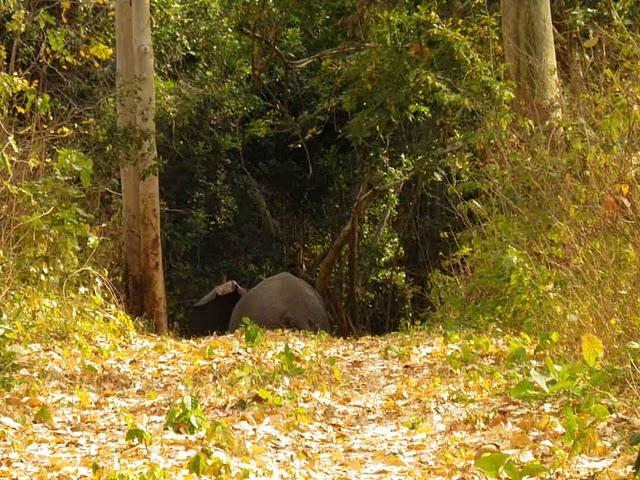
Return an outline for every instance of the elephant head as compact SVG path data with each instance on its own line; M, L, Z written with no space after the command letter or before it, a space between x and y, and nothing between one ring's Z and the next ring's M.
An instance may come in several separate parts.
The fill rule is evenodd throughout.
M194 305L187 324L187 334L194 336L205 336L214 333L223 334L227 332L229 328L229 323L232 311L240 299L247 292L236 281L228 281L216 287L196 303Z

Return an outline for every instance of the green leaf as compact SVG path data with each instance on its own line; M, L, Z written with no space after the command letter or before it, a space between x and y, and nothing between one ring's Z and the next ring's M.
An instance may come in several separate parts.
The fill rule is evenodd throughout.
M546 393L550 392L549 391L545 377L534 369L531 369L530 374L531 377L534 382Z
M523 379L514 387L510 389L510 393L514 398L522 400L528 400L539 397L542 395L532 382L526 379Z
M244 338L246 347L253 347L257 346L262 342L264 335L264 330L258 325L254 323L247 317L243 317L242 322L242 327L241 327L244 332Z
M520 345L516 345L511 350L507 356L507 361L514 363L521 363L527 361L528 357L527 351L524 347Z
M167 413L164 428L179 433L184 433L193 434L207 427L208 423L200 406L198 400L193 396L185 395L178 404L170 409Z
M483 455L475 461L475 466L491 478L499 478L500 472L510 457L509 455L499 452Z
M563 412L565 417L561 424L565 430L564 437L565 442L569 445L573 445L576 441L578 437L580 431L582 427L581 423L578 418L574 412L570 407L566 407Z
M150 433L145 430L141 427L136 425L128 430L125 436L125 440L128 442L142 444L148 446L151 442L151 437Z
M0 166L4 167L10 177L13 173L13 171L12 158L7 155L4 151L0 151Z
M604 347L600 338L592 334L588 333L582 336L581 341L583 359L588 366L592 368L597 368L604 353Z
M544 473L548 473L548 468L542 465L538 462L531 462L524 466L520 473L521 473L523 477L534 477Z
M290 348L288 344L286 344L284 350L278 353L277 357L281 362L283 371L287 374L292 376L304 374L304 369L295 364L297 360L296 355Z
M521 471L513 462L509 460L504 464L503 472L512 480L521 480L524 476Z
M91 46L89 50L89 54L101 60L107 60L111 57L113 53L113 49L101 43L98 43Z
M200 453L195 454L193 458L189 462L187 466L189 472L198 476L203 475L207 473L208 467L206 459L203 453L199 452Z
M640 445L640 432L635 432L637 433L632 434L629 441L630 446L635 446Z
M44 403L35 414L33 419L34 423L50 423L53 419L52 414L48 406Z
M610 415L609 409L606 406L599 403L594 403L591 407L590 411L593 416L599 420L602 421L606 420Z

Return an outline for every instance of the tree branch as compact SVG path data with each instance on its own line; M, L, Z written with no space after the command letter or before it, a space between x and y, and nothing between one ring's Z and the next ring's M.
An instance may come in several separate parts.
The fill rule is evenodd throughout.
M316 61L329 57L351 52L358 51L360 47L345 46L324 50L305 58L299 59L290 59L279 47L259 33L240 26L239 32L259 42L273 50L280 58L283 62L292 68L303 68ZM364 47L372 47L375 45L369 44L365 44Z

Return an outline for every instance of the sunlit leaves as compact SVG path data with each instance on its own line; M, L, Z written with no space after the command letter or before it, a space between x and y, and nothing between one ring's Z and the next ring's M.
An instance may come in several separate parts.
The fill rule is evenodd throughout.
M528 360L514 363L506 359L516 341L489 331L479 335L460 331L442 336L417 331L409 334L348 340L286 332L265 332L260 346L246 350L242 335L222 336L195 342L137 336L122 344L101 344L106 351L93 359L57 358L42 352L42 360L68 374L78 386L65 392L65 383L51 382L40 398L10 400L8 415L28 405L31 413L24 424L4 415L0 419L0 453L4 431L19 439L40 431L32 440L41 448L54 444L66 454L83 455L83 466L97 461L96 478L142 479L171 478L186 468L191 474L223 479L240 478L249 472L268 478L276 471L292 472L294 468L334 477L358 478L366 468L387 476L407 477L416 474L471 478L481 472L490 478L517 479L545 475L547 468L575 470L567 455L616 455L602 446L618 437L609 429L612 398L602 399L589 390L591 369L583 362L565 367L563 361L541 362L534 338L518 338L533 352ZM529 389L545 402L517 402L507 392L517 371L529 382ZM88 454L96 448L120 448L119 466L111 466L111 456L96 458ZM454 373L445 361L451 351L464 352L465 366ZM44 404L56 407L52 420L44 423L29 422ZM399 357L386 354L390 345L406 353ZM65 437L68 425L72 425L77 445ZM567 377L580 386L579 395L574 395L575 387L563 382ZM97 374L85 371L84 364L98 364ZM126 426L122 424L122 410L127 411ZM346 374L340 379L335 376L335 368ZM164 415L166 405L180 398ZM565 383L563 389L554 392L554 386ZM485 450L487 439L497 441ZM33 464L41 461L25 454ZM186 385L194 395L183 394ZM207 399L202 405L195 397Z
M147 431L140 425L134 424L127 431L124 439L128 442L135 443L147 446L151 443L152 439L151 434Z
M500 452L493 452L479 457L475 462L475 466L486 474L490 478L508 478L512 480L521 480L527 477L535 477L545 473L549 470L536 461L528 462L523 465L519 465L511 456Z
M88 53L100 60L107 60L111 57L113 53L113 49L105 45L100 43L95 43L97 44L92 45L88 51Z
M589 367L593 368L597 368L601 359L604 354L604 347L602 341L595 335L588 333L581 336L582 355L584 360Z
M15 336L12 327L7 324L7 320L3 318L0 318L0 389L10 390L14 383L12 374L17 370L18 366L16 362L17 358L17 354L13 344L15 340Z
M212 421L209 426L206 433L206 438L214 445L229 451L232 451L236 449L236 442L233 433L226 424L224 421Z
M187 395L181 399L178 405L174 406L167 412L165 422L165 429L169 429L177 433L182 433L193 434L198 432L207 428L208 424L203 411L198 400L194 397Z
M231 473L231 469L227 462L216 456L214 454L212 450L208 448L202 448L189 462L187 466L189 472L201 476L205 475L212 477L216 480L223 480L228 478Z
M284 349L278 353L277 357L281 363L281 367L284 373L288 375L300 375L304 373L304 369L298 365L298 357L292 349L286 344Z
M34 415L33 420L36 424L37 423L49 424L53 422L53 415L50 408L47 404L43 404L39 408Z
M484 472L488 476L492 478L498 478L502 469L509 458L509 455L499 452L494 452L482 456L475 461L475 466Z
M245 343L247 347L254 347L258 346L261 342L264 336L264 330L258 325L253 322L248 317L244 317L242 321L241 331L243 332Z

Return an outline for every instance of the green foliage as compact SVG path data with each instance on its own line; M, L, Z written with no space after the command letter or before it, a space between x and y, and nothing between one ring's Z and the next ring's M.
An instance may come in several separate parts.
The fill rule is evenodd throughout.
M211 280L224 274L246 284L297 263L313 264L343 227L361 185L380 186L382 192L361 221L359 265L363 286L356 301L362 314L357 327L382 333L420 316L409 307L413 296L423 296L424 275L407 275L407 271L429 271L437 267L438 252L449 250L443 233L460 227L447 192L449 178L462 183L469 163L469 143L485 109L503 101L505 87L496 77L485 39L497 40L497 23L481 2L470 2L464 18L452 18L440 2L426 2L417 8L384 1L361 9L356 3L324 2L321 6L283 0L265 3L198 0L187 4L165 0L156 3L156 51L160 75L158 129L158 150L165 161L162 194L170 209L165 217L167 251L173 267L168 287L175 304L209 289ZM445 150L455 143L458 156L448 164ZM319 59L300 65L289 62L310 57ZM426 244L433 245L434 252L418 252Z
M48 405L44 404L35 412L33 419L33 423L42 423L47 424L53 422L53 416L51 410Z
M207 420L197 398L187 395L181 399L179 403L171 408L166 414L165 423L165 429L171 430L177 433L190 434L194 434L206 429L209 425Z
M287 375L291 376L300 375L304 373L304 369L298 365L299 359L298 355L292 350L290 348L288 344L286 344L283 350L277 354L277 358L279 359L282 371Z
M103 236L106 225L98 221L101 213L95 206L96 192L105 192L96 173L92 156L87 153L83 137L90 125L94 125L95 100L109 75L104 62L110 60L111 26L107 5L96 2L64 3L52 6L42 3L4 2L0 9L0 16L9 26L0 32L0 120L3 132L0 148L0 255L0 310L4 313L2 322L22 343L63 340L86 349L89 342L98 336L121 337L132 332L132 322L122 311L117 294L106 273L110 244ZM0 363L11 359L11 340L3 336L0 349ZM95 144L91 139L88 143L93 150ZM0 381L6 386L4 372Z
M527 477L536 477L548 472L548 469L536 461L528 462L523 464L509 455L499 452L493 452L479 457L475 462L475 466L490 478L508 478L512 480L521 480Z
M14 384L12 374L17 370L18 366L16 362L17 354L13 347L15 340L15 336L10 326L6 324L4 318L0 323L0 389L5 390L10 390Z
M582 355L585 362L589 367L594 368L599 367L600 360L604 353L604 349L603 344L599 337L592 334L583 334L581 343L582 349Z
M264 330L258 325L251 321L247 316L242 319L241 330L243 332L245 345L250 348L257 347L262 341L264 337Z
M146 447L150 445L152 441L152 437L150 433L143 427L139 425L132 421L128 421L129 427L125 435L125 441L132 443L140 444Z
M204 447L190 460L187 466L189 472L199 476L206 476L214 478L216 480L224 480L230 478L231 470L229 464L213 454L213 452L210 448Z
M600 45L587 47L585 55L600 55L598 66L581 79L575 91L568 91L562 119L553 132L534 130L530 124L498 110L477 135L478 142L490 142L490 148L477 144L482 161L468 171L469 178L477 187L475 198L466 198L460 193L457 209L468 228L457 236L459 247L443 264L443 270L432 274L431 298L436 307L431 320L453 326L483 326L496 323L504 328L529 332L556 331L562 339L553 346L582 359L589 368L597 369L604 361L605 350L608 362L624 364L627 353L623 346L638 336L640 302L632 293L636 288L640 266L637 251L637 160L638 143L634 128L637 97L628 93L636 88L639 50L629 47L628 39L638 36L632 31L613 35L605 53ZM539 392L541 383L528 378L520 385L525 396L528 382ZM511 360L518 364L524 352L516 347ZM589 25L593 35L603 26ZM599 16L593 10L587 23ZM494 137L497 131L503 132L499 138Z
M121 472L105 472L105 469L95 462L92 466L93 476L92 475L93 480L169 480L172 478L169 473L169 472L164 469L155 466L150 468L143 472L137 473L133 473L129 471Z
M230 451L236 450L237 446L233 433L223 421L214 421L210 423L206 433L206 438L215 446Z

